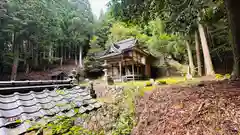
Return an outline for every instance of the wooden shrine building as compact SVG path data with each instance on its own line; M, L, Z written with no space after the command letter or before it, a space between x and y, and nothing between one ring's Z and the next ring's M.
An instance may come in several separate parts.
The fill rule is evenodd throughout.
M115 80L135 80L140 79L147 78L151 77L151 64L153 60L153 56L141 49L140 49L138 40L131 38L132 39L128 39L115 43L113 43L104 53L100 58L100 59L105 61L105 65L107 65L106 70L107 68L107 75L111 77Z

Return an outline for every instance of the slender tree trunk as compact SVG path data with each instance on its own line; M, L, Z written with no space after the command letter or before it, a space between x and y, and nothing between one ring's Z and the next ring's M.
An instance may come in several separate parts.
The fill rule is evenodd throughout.
M75 65L77 66L78 65L77 54L77 47L76 45L75 56Z
M34 65L36 69L39 65L39 60L38 62L39 58L39 46L40 45L36 44L37 47L35 51L35 54Z
M198 72L198 76L202 76L202 71L201 56L200 49L199 38L197 30L195 33L195 39L196 51L197 65Z
M190 45L188 41L186 41L186 45L187 49L189 62L190 72L192 76L195 76L195 68L193 60L192 51Z
M23 50L24 54L23 52L24 61L24 65L25 67L27 63L27 59L28 55L27 57L28 46L27 41L23 41Z
M29 65L30 61L29 58L31 56L28 56L28 58L26 60L26 67L25 74L29 74L30 70L30 63ZM32 49L31 51L31 45L29 40L27 40L27 44L28 50L31 54L32 52L31 53ZM30 53L29 55L31 55Z
M46 51L44 49L43 54L43 59L47 58L46 57Z
M61 68L63 64L63 59L64 55L63 52L64 54L63 46L64 45L60 46L60 59L61 57L60 64Z
M82 50L83 52L82 47L80 44L79 49L79 67L83 67L82 58Z
M64 61L66 61L67 57L67 48L65 48L64 51Z
M16 80L18 67L19 59L19 46L20 45L16 44L15 40L16 42L16 36L15 38L16 34L15 31L12 36L12 43L14 50L14 58L12 67L11 80Z
M29 67L30 69L29 64L29 56L26 56L25 54L26 59L25 57L26 63L26 65L25 74L29 74ZM30 41L28 40L27 39L26 44L27 48L26 46L26 52L29 52L30 48Z
M166 68L166 74L165 74L168 78L170 76L170 72L169 65L167 61L167 57L165 56L161 56L163 57L163 61L165 62L163 62Z
M234 79L232 80L239 78L240 74L240 37L239 39L240 35L240 14L239 1L235 0L225 0L225 5L227 10L228 16L229 25L231 30L229 33L230 34L232 49L233 50L234 62L232 74L231 79Z
M30 70L29 63L27 63L26 66L25 74L29 74Z
M202 24L199 23L198 25L199 29L199 33L200 35L202 48L203 50L204 60L206 75L212 76L216 73L214 71L212 62L208 46L206 37L204 29L202 25Z
M53 56L52 53L52 46L49 46L48 58L48 62L52 63L51 62L51 60Z
M68 58L70 61L71 57L71 48L69 48L68 51Z

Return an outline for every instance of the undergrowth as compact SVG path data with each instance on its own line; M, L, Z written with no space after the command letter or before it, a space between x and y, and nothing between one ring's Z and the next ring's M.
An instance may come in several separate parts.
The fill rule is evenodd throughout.
M80 115L73 117L58 116L55 120L45 125L37 124L28 129L28 131L36 131L36 135L44 134L45 135L104 135L104 133L100 131L92 131L85 128L81 126L78 126L74 125L74 121L78 118L77 117L85 118L89 116L86 114L84 115Z

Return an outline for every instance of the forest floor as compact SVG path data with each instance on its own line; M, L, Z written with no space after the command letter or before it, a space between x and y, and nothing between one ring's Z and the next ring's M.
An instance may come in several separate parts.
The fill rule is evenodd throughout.
M156 88L153 92L147 93L136 101L136 125L131 134L138 135L191 135L189 134L198 135L239 135L240 131L240 82L238 81L233 82L225 81L209 81L207 82L202 82L198 85L191 85L187 86L177 85L161 88L163 87Z

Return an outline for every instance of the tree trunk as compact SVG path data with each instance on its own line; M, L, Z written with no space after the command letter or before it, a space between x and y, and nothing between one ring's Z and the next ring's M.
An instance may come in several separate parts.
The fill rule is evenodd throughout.
M29 64L27 62L26 67L25 74L29 74L30 70Z
M38 49L40 48L38 46L40 45L36 44L37 46L37 48L35 50L35 56L34 63L34 67L37 68L39 64L39 60L38 62L39 58L39 53L38 55L39 51Z
M24 65L25 67L27 63L27 59L28 55L27 57L28 51L28 46L27 42L29 41L23 41L23 50L24 54L23 52L24 60Z
M203 50L204 60L206 75L213 76L215 75L215 72L214 71L212 62L208 46L206 37L204 29L202 25L202 24L199 23L198 25L199 29L199 33L200 35L202 48Z
M78 65L77 52L77 47L76 45L75 52L75 65L77 66Z
M198 72L198 76L202 76L202 69L201 58L200 47L198 33L196 30L195 35L195 39L196 51L197 65Z
M43 58L45 61L46 55L46 51L44 49L43 54Z
M79 49L79 67L82 68L83 67L82 58L82 50L83 52L82 47L80 44Z
M67 48L65 48L64 51L64 61L66 61L67 57Z
M192 51L190 47L190 45L188 41L186 41L186 45L187 49L189 62L190 72L192 76L195 76L195 67L193 61Z
M239 16L240 10L239 5L237 0L225 0L225 5L227 10L228 16L229 25L231 30L229 33L232 41L231 43L233 52L234 59L234 63L233 68L231 79L237 79L240 75L240 38L239 40L240 34L240 14Z
M53 54L52 50L52 46L50 46L49 49L48 58L48 62L50 62L50 64L53 56L52 52Z
M163 61L165 62L163 62L165 66L166 70L166 74L165 74L168 78L170 76L170 72L169 65L166 59L167 59L166 56L163 56Z
M15 43L16 36L15 38L16 34L17 33L13 33L12 38L12 43L14 50L14 58L12 67L11 80L16 80L18 67L19 59L19 45Z
M70 61L71 57L71 48L69 48L68 51L68 58Z
M63 46L64 45L60 46L60 59L61 57L60 63L61 68L63 64L63 60L64 54Z

